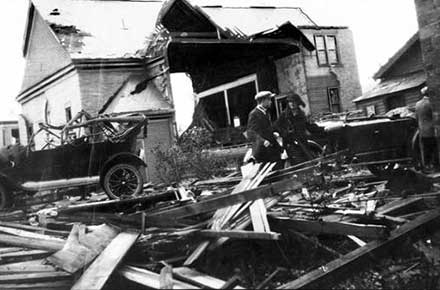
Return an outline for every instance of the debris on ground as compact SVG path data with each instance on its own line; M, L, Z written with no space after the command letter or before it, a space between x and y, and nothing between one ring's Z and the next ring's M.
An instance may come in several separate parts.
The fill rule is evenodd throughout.
M379 176L373 174L361 165L340 165L333 154L273 172L274 164L247 164L239 172L209 180L198 180L176 186L145 184L142 195L118 200L109 200L103 192L93 193L86 197L76 195L74 190L68 189L39 192L35 195L22 197L15 207L0 212L0 289L137 289L144 287L159 289L171 288L180 289L206 288L219 289L315 288L352 289L434 289L439 287L440 245L437 241L440 234L435 225L440 219L438 186L433 179L414 171L396 167ZM396 182L396 176L414 180L412 189Z

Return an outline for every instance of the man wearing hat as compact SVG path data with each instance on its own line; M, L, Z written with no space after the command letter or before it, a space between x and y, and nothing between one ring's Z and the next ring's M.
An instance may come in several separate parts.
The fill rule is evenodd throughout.
M270 114L268 110L270 109L272 103L271 98L276 95L269 91L261 91L255 95L255 98L257 105L249 114L246 133L249 140L253 141L252 154L257 162L276 162L281 160L281 154L283 150L279 143L276 140L277 133L274 132L270 118Z
M305 114L300 107L305 107L305 104L297 93L289 93L286 98L287 106L285 110L280 115L274 126L281 135L288 154L290 163L293 164L303 162L312 159L313 157L308 147L308 133L314 133L319 134L323 133L323 129L315 124L312 124L308 122Z
M433 116L432 111L432 107L428 93L428 87L423 87L421 91L422 98L417 102L415 107L416 117L418 123L419 133L419 141L421 156L422 165L423 169L428 171L432 170L434 166L438 166L437 149L437 145L434 133Z

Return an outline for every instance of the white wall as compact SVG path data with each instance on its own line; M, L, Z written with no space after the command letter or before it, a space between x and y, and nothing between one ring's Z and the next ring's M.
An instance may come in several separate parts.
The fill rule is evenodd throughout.
M61 125L66 123L65 108L69 106L71 107L72 117L81 110L80 92L78 75L75 71L44 88L37 93L36 96L22 105L22 114L29 122L33 124L33 129L35 133L39 128L39 123L45 123L45 112L46 102L48 102L50 114L49 115L49 120L52 125ZM24 137L26 130L24 122L20 121L20 140L21 144L27 144L28 140ZM44 134L35 140L36 149L39 149L44 143Z
M173 99L175 111L175 117L177 129L179 135L183 133L189 126L191 124L195 106L195 97L193 89L192 82L191 78L185 73L171 73L170 76L170 80Z

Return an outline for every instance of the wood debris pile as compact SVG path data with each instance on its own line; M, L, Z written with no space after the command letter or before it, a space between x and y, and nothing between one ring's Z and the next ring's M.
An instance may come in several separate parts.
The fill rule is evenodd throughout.
M412 281L428 263L433 274L440 264L440 250L432 243L435 225L440 219L440 210L437 203L439 195L435 182L430 191L422 193L416 189L403 191L393 186L392 174L382 179L357 166L340 166L333 155L274 172L274 164L252 164L244 166L241 171L222 178L194 182L185 187L170 187L145 184L143 195L131 199L107 200L103 194L94 194L86 199L70 196L61 199L64 192L50 192L36 196L38 200L25 200L15 208L0 213L0 289L112 289L169 288L182 289L209 288L213 289L272 288L291 289L295 288L338 287L349 288L353 285L366 285L355 281L364 274L373 282L365 287L380 288L398 281ZM369 270L357 276L354 270L369 263L391 263L387 255L397 248L406 250L381 272ZM432 274L432 281L438 281L438 276Z

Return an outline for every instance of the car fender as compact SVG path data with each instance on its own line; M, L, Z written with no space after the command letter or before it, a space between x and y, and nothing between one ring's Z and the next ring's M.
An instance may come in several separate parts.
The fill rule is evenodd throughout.
M134 165L139 167L143 166L147 167L146 163L138 156L132 153L124 152L126 153L119 153L112 156L106 161L100 171L100 183L102 183L102 181L106 172L109 168L115 164L120 163L126 163Z

